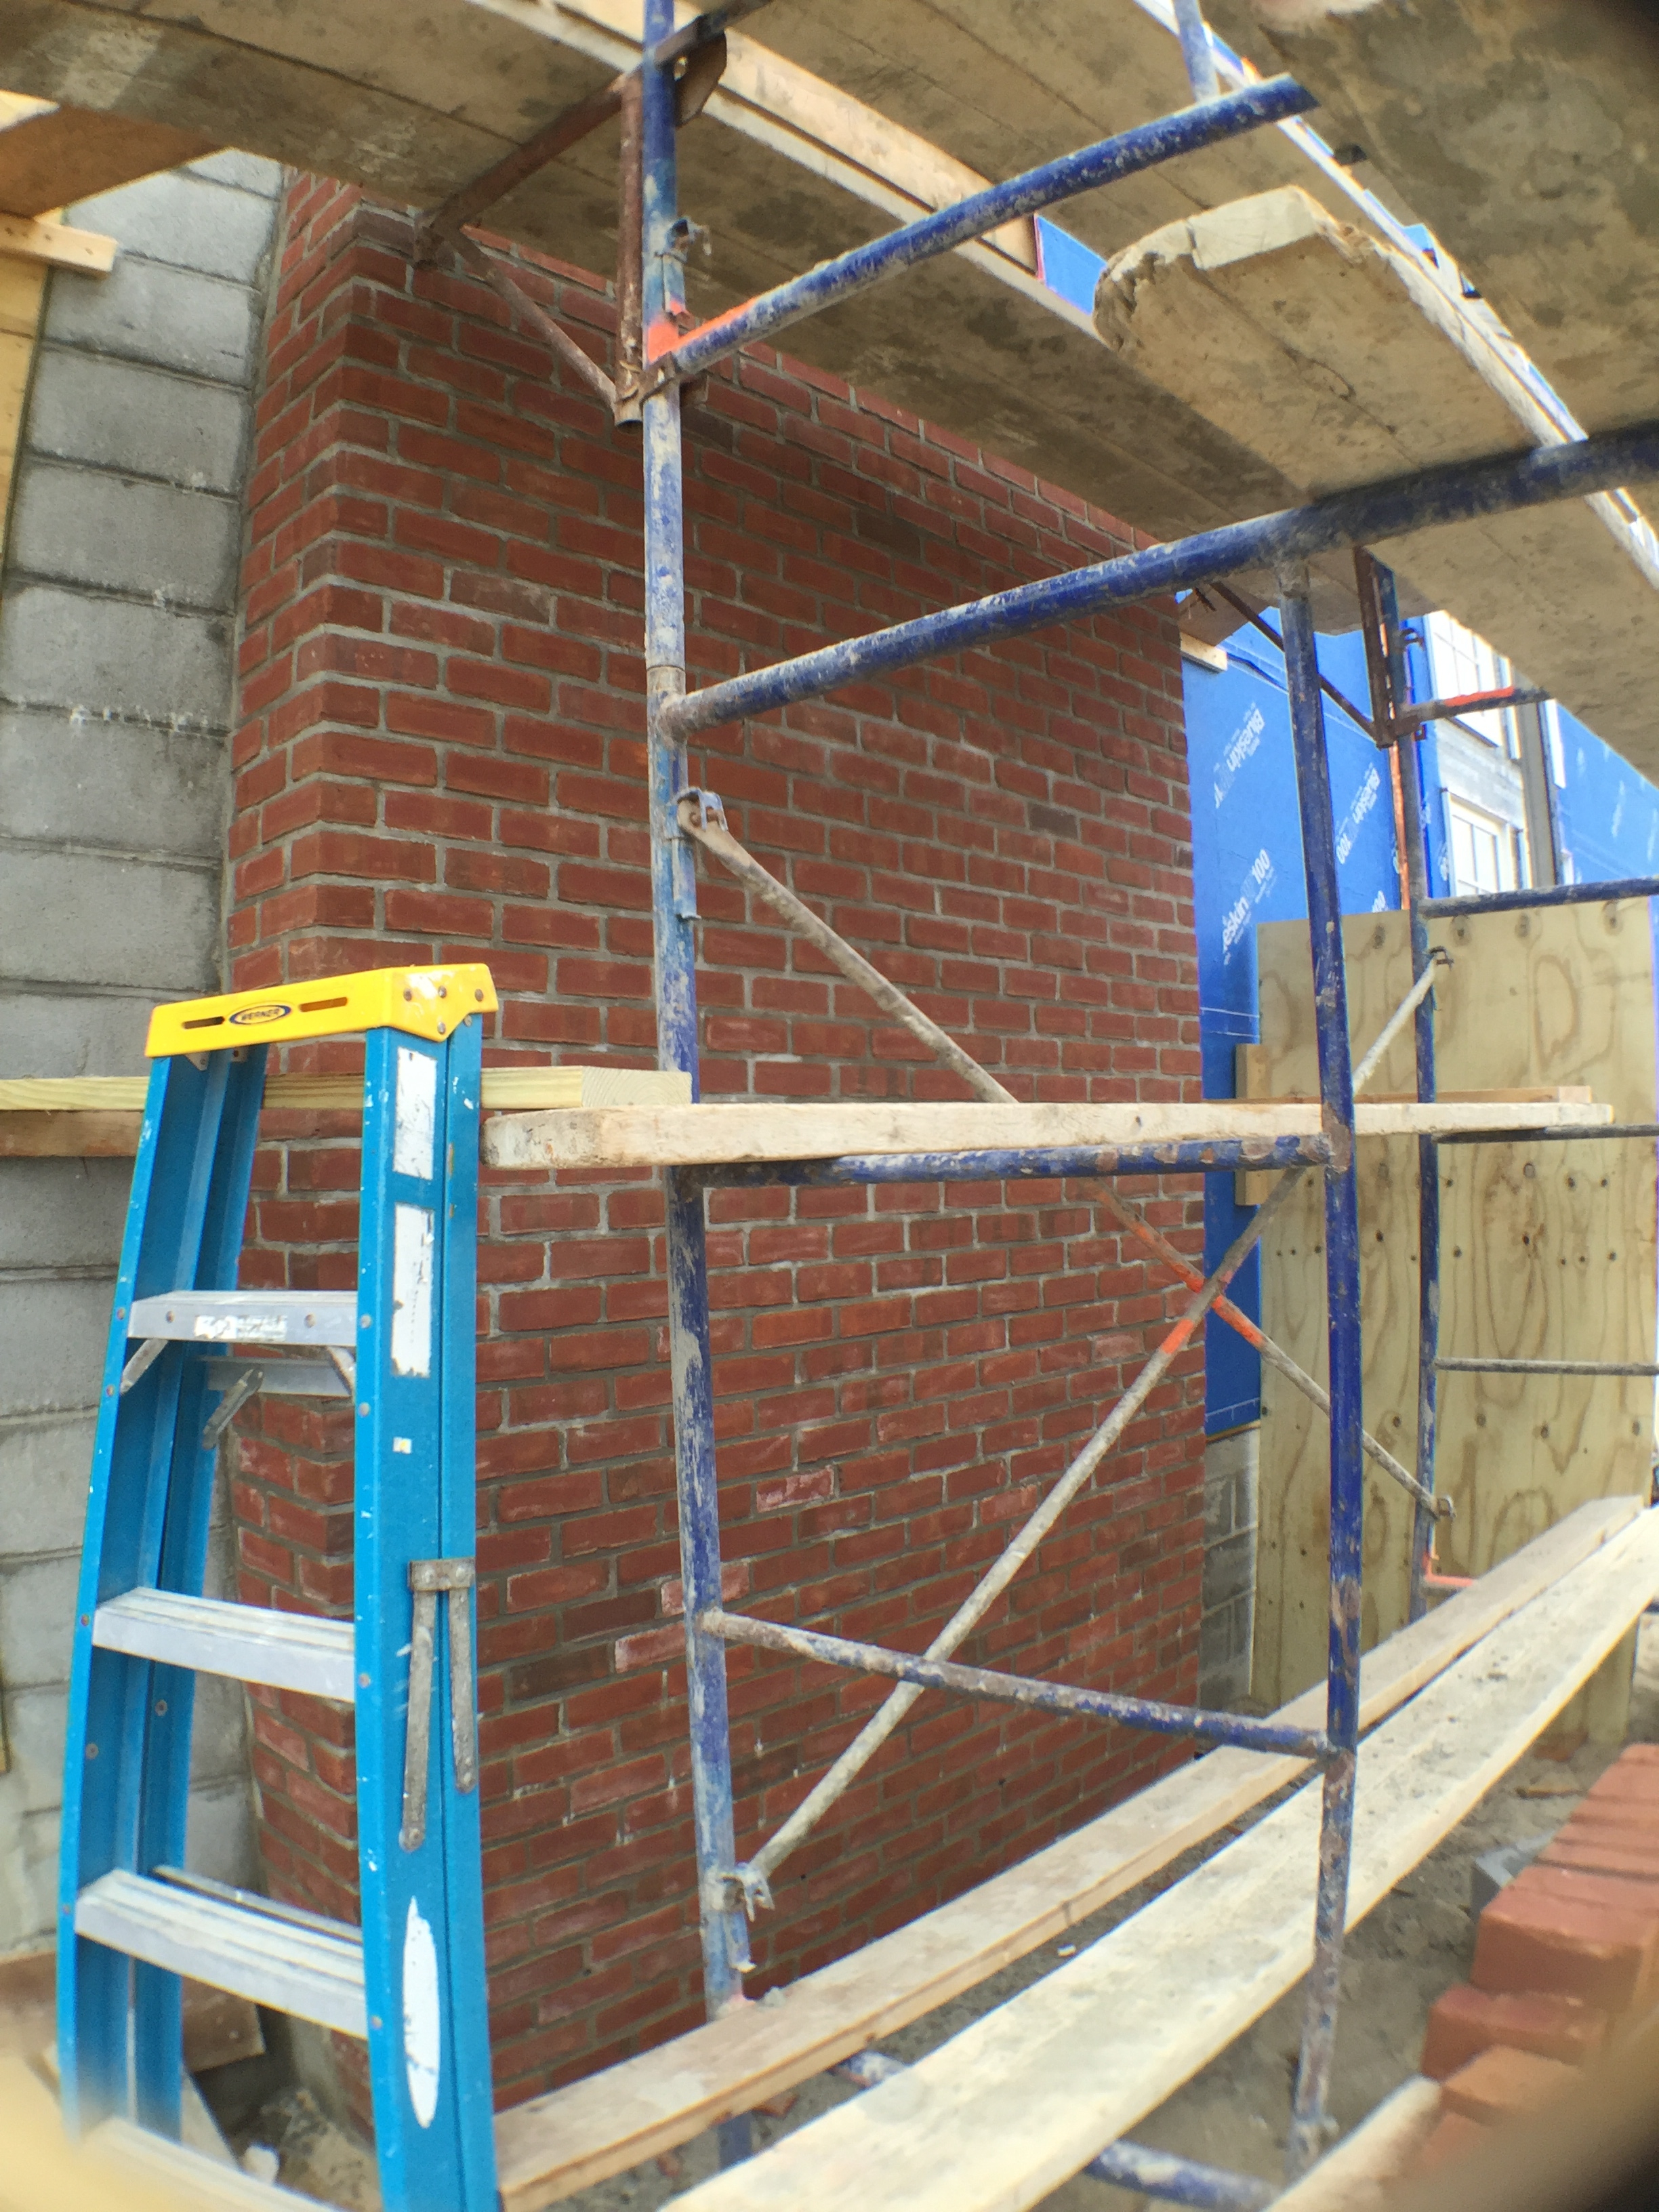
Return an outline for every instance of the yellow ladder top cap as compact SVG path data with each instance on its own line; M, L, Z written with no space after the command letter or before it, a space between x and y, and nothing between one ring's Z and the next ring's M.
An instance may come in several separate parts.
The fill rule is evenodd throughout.
M335 1036L388 1026L434 1042L444 1039L468 1016L496 1010L498 1000L488 966L474 963L445 967L379 969L161 1006L152 1012L145 1048L147 1057L160 1057Z

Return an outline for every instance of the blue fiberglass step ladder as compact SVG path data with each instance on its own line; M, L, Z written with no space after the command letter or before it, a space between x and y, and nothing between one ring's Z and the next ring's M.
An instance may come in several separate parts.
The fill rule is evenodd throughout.
M388 2212L494 2212L496 2203L483 1934L473 1625L476 1218L482 1017L497 1003L487 968L382 970L157 1008L146 1047L153 1060L104 1370L73 1650L60 1879L58 2055L70 2130L151 2170L177 2160L181 2200L193 2154L181 2148L181 1974L368 2041L381 2191ZM203 1671L354 1705L362 1929L228 1888L184 1869L194 1677ZM330 1621L210 1600L202 1595L217 1441L236 1409L258 1389L355 1401L355 1620ZM270 1044L366 1031L359 1288L353 1292L235 1289ZM258 2185L213 2168L244 2197Z

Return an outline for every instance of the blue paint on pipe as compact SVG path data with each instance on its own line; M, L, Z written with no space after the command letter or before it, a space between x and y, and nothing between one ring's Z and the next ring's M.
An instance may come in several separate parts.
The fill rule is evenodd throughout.
M1268 1720L1003 1673L748 1616L729 1614L717 1607L698 1618L698 1633L809 1658L889 1679L976 1698L1004 1701L1073 1717L1103 1720L1177 1737L1191 1737L1270 1754L1320 1759L1329 1747L1319 1732Z
M720 1513L714 1451L704 1203L702 1193L669 1174L665 1178L670 1343L686 1647L693 1805L705 2005L713 2019L741 1996L741 1965L749 1956L744 1916L727 1880L737 1864L724 1647L696 1629L697 1613L720 1601ZM690 1073L694 1099L698 1094L698 1036L690 856L676 820L677 794L686 781L684 753L665 726L665 708L684 691L684 478L679 391L672 385L643 401L645 613L647 709L647 769L659 1066ZM678 306L679 264L669 250L677 210L674 88L669 70L652 64L641 69L642 310L647 331L665 327ZM753 2136L747 2114L724 2121L718 2130L722 2166L749 2156ZM648 50L674 31L673 0L645 0L643 40Z
M1288 76L1278 76L1132 129L994 185L815 268L710 320L679 341L657 362L672 375L684 380L702 374L728 354L756 341L770 340L789 325L922 262L975 240L1006 223L1178 157L1310 111L1318 102Z
M1353 1094L1334 824L1307 573L1301 564L1281 569L1281 612L1302 821L1321 1093L1328 1127L1350 1133L1345 1158L1333 1164L1323 1176L1329 1365L1330 1608L1326 1731L1334 1753L1325 1771L1315 1920L1315 1940L1287 2156L1290 2179L1306 2170L1324 2148L1346 1923L1358 1719L1363 1513L1362 1387L1357 1183L1352 1152Z
M1648 423L1574 442L1428 471L1195 535L953 607L713 685L663 707L662 727L681 741L702 730L756 715L928 659L1091 617L1115 606L1177 592L1233 573L1443 524L1518 510L1659 477L1659 423Z
M707 1188L903 1182L981 1182L1201 1172L1232 1173L1241 1168L1269 1169L1325 1163L1330 1149L1323 1136L1285 1137L1266 1144L1237 1140L1115 1148L1080 1147L842 1156L810 1161L721 1164L683 1170Z
M1194 915L1197 941L1203 1086L1206 1097L1235 1096L1235 1048L1257 1036L1256 927L1263 922L1305 919L1306 907L1288 699L1282 653L1247 629L1230 638L1224 672L1183 662L1194 860ZM1399 874L1387 759L1358 724L1328 702L1325 708L1342 903L1347 914L1397 906ZM1227 1323L1212 1316L1206 1323L1206 1428L1213 1436L1260 1419L1261 1369L1257 1354ZM1214 1176L1205 1186L1206 1260L1211 1267L1237 1236L1247 1218L1229 1178ZM1357 635L1317 640L1323 674L1352 698L1364 695L1364 647ZM1254 1252L1234 1281L1231 1297L1253 1320L1261 1320L1260 1259Z

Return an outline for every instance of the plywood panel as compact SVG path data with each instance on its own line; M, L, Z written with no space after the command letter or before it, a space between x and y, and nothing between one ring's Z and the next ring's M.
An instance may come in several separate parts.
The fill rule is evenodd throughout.
M1641 1141L1448 1146L1440 1152L1443 1224L1441 1349L1448 1355L1643 1361L1654 1358L1656 1316L1655 1147ZM1437 992L1437 1070L1448 1090L1585 1084L1623 1120L1656 1119L1652 939L1643 902L1486 915L1436 924L1430 933L1454 958ZM1443 1376L1437 1480L1455 1500L1456 1519L1437 1544L1444 1571L1479 1574L1588 1498L1647 1491L1653 1449L1653 1389L1644 1379ZM1315 1680L1326 1662L1328 1440L1323 1419L1269 1370L1264 1376L1254 1695L1275 1705ZM1366 1426L1410 1467L1416 1460L1418 1148L1407 1139L1364 1139L1358 1147ZM1327 1362L1321 1192L1310 1183L1263 1242L1263 1325L1306 1368L1323 1378ZM1305 925L1274 923L1258 931L1261 1048L1254 1066L1267 1097L1302 1091L1317 1080ZM1403 915L1352 916L1345 924L1352 1042L1362 1051L1410 986L1409 953ZM1403 1492L1367 1472L1364 1640L1368 1649L1406 1619L1411 1509ZM1409 1088L1413 1071L1410 1030L1396 1041L1372 1081L1378 1092Z

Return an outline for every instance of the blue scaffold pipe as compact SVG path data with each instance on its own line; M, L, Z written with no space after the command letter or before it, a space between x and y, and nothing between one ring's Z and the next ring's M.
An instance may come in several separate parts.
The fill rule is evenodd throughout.
M1416 1472L1420 1483L1430 1493L1435 1490L1437 1449L1437 1361L1442 1294L1440 1184L1437 1140L1431 1134L1419 1136L1419 1310ZM1428 854L1420 781L1422 756L1413 744L1400 744L1396 755L1401 794L1409 935L1413 978L1426 971L1431 956L1427 923ZM1376 613L1381 622L1390 699L1396 708L1407 699L1407 670L1393 571L1373 562ZM1428 1575L1436 1523L1431 1509L1420 1501L1414 1510L1408 1581L1408 1622L1422 1619L1429 1606ZM1414 1030L1415 1080L1419 1102L1433 1101L1437 1085L1432 1000L1425 1000L1417 1009Z
M945 1182L981 1182L1274 1170L1301 1165L1324 1166L1331 1157L1330 1143L1322 1134L1261 1141L1246 1139L1118 1147L1077 1147L840 1156L810 1161L718 1164L682 1171L707 1188Z
M1111 2144L1081 2170L1091 2178L1204 2212L1263 2212L1279 2193L1273 2185L1250 2175L1237 2173L1125 2140ZM874 2050L855 2053L829 2070L861 2089L872 2088L909 2071L906 2063Z
M1318 105L1313 95L1282 75L1153 121L1037 167L832 259L716 317L672 343L651 364L658 377L683 380L702 374L730 353L752 343L770 338L790 325L904 270L981 237L1002 225L1187 154L1306 112Z
M714 1449L704 1194L665 1174L669 1327L681 1565L685 1600L688 1717L705 2007L714 2019L738 2000L749 1958L744 1906L729 1879L737 1860L724 1645L696 1630L696 1613L720 1598L720 1514ZM672 386L645 398L642 410L648 804L659 1065L690 1073L694 1100L698 1090L698 1038L690 860L676 816L685 757L662 729L663 709L684 689L684 466L679 391ZM678 205L672 69L647 64L641 70L641 115L643 309L647 326L673 309L665 290L679 266L668 250ZM717 2131L722 2166L748 2157L753 2139L748 2114L724 2120ZM674 32L674 0L645 0L643 37L647 51Z
M1222 1742L1250 1751L1317 1759L1329 1748L1320 1732L1222 1711L1105 1692L956 1663L711 1607L699 1617L698 1627L708 1636L848 1668L855 1671L973 1697L1024 1705L1072 1717L1109 1721L1158 1734Z
M1315 1954L1308 1979L1303 2036L1287 2148L1287 2178L1295 2179L1316 2160L1325 2146L1347 1902L1358 1729L1364 1468L1358 1205L1352 1141L1353 1090L1334 816L1308 572L1300 562L1279 568L1280 603L1307 889L1321 1098L1328 1129L1346 1134L1342 1155L1324 1176L1330 1413L1329 1620L1326 1732L1331 1748L1324 1774L1315 1918Z
M1645 877L1500 891L1492 893L1425 900L1422 911L1428 919L1446 919L1529 908L1659 897L1659 878Z
M1200 0L1175 0L1176 23L1188 82L1195 101L1215 100L1219 91L1219 80L1213 48Z
M704 688L664 708L663 728L680 743L700 731L769 711L939 657L1094 616L1108 609L1216 580L1235 572L1492 514L1512 511L1648 481L1659 475L1659 422L1529 452L1437 468L1207 532L953 607Z

